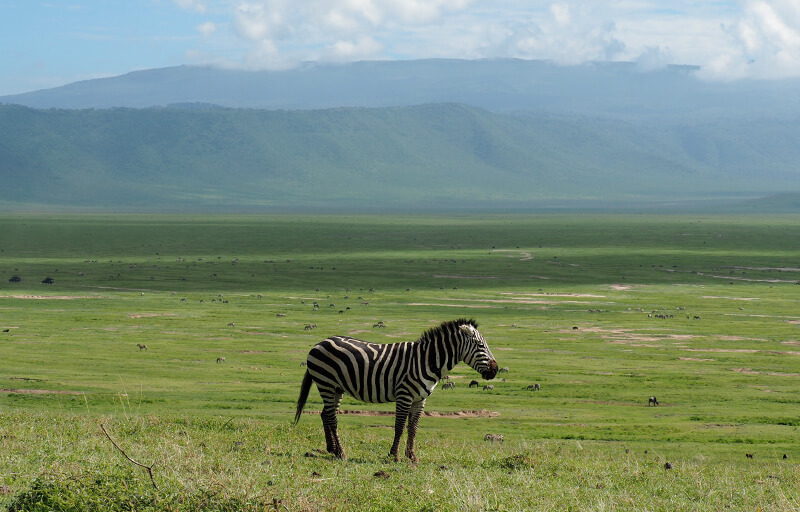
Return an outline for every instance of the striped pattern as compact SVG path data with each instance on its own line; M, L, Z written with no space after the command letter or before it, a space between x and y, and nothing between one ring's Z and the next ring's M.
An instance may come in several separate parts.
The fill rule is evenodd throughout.
M430 396L440 379L459 362L464 361L487 379L494 378L498 370L497 363L473 320L461 319L444 323L424 333L418 341L389 344L376 344L345 336L336 336L325 339L312 348L307 359L307 368L297 406L295 423L299 422L312 382L316 384L324 404L321 414L328 452L340 458L346 458L337 433L338 421L337 414L344 392L364 402L376 403L396 402L395 438L389 454L399 460L400 437L408 424L406 456L416 462L414 443L418 422L426 400Z

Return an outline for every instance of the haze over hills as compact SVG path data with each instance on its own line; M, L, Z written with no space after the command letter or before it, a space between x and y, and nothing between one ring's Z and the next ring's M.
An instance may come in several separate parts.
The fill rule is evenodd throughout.
M800 191L800 102L800 81L709 83L696 80L693 69L681 66L646 72L633 64L602 64L562 67L541 61L498 60L476 61L429 60L308 66L288 71L252 72L189 67L148 70L0 99L0 118L0 204L3 208L42 207L181 210L422 208L439 209L566 207L691 203L696 205ZM747 203L755 210L772 203L764 200ZM796 205L784 195L780 205Z
M800 79L768 81L704 82L695 77L696 67L674 66L648 71L633 63L599 63L560 67L552 62L511 59L473 60L429 59L406 61L370 61L336 64L308 64L299 68L277 71L252 71L186 66L138 71L115 77L78 82L60 87L10 96L0 96L0 102L40 108L65 108L69 109L167 106L178 103L212 104L232 108L294 109L406 106L433 103L461 103L494 111L514 111L526 110L624 116L659 116L760 114L793 115L800 113Z

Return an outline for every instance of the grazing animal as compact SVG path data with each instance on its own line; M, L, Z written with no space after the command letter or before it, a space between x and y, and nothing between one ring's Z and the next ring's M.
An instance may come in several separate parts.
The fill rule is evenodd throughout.
M654 406L658 406L659 404L656 397L655 396L651 396L648 401L648 406L652 405Z
M229 322L227 325L227 327L234 327L235 325L235 323L233 322Z
M479 381L475 380L472 380L470 383L469 387L472 388L472 387L476 387L476 388L480 386L480 385Z
M138 347L140 351L143 350L147 351L147 345L143 344L142 344L137 343L137 347Z
M501 434L489 434L487 433L484 438L484 441L490 441L493 443L496 441L500 443L504 442L503 441L503 435Z
M453 382L446 382L442 387L443 390L450 389L454 389L455 385L455 383Z
M400 461L399 447L401 437L407 425L407 443L405 454L411 461L417 462L414 446L419 419L426 401L442 377L462 360L487 379L494 379L498 370L498 365L474 320L461 319L446 322L423 333L417 341L386 344L369 343L346 336L336 336L325 339L312 348L307 359L307 368L301 387L294 424L300 420L312 383L316 384L324 404L321 416L325 434L327 451L340 459L346 458L337 430L338 424L337 411L345 393L365 402L375 403L396 402L395 434L389 455Z
M539 391L540 389L540 385L537 383L536 383L526 387L526 390L531 391Z
M499 369L498 373L509 373L509 369L508 367L504 367Z
M754 455L750 453L746 453L746 458L751 459L755 458L754 457Z
M494 388L494 386L490 384L491 385L485 385L483 388L484 391L493 390Z
M222 363L226 361L225 357L218 357L216 361L218 363Z

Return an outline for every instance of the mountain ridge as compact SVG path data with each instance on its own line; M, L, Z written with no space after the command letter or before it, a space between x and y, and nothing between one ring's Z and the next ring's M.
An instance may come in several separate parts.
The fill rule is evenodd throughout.
M449 103L405 107L324 109L301 111L211 108L46 110L0 105L0 179L5 185L0 192L0 203L11 209L27 204L108 209L163 209L201 211L206 209L367 208L466 208L533 208L581 203L615 205L718 200L722 198L751 198L788 190L800 180L800 145L792 145L793 134L800 133L800 120L772 126L744 125L732 130L724 123L697 124L687 136L687 126L654 127L628 121L572 115L502 114L461 104Z
M738 117L753 115L791 116L800 113L800 98L791 92L800 89L800 79L790 79L773 81L703 82L696 77L697 67L676 66L646 71L633 63L590 63L573 66L561 66L549 61L510 59L461 60L455 59L428 59L409 61L364 61L336 64L311 63L292 69L276 71L250 71L199 66L182 66L136 71L118 76L77 82L59 87L0 97L0 103L17 104L37 108L145 108L181 103L208 103L230 108L252 108L297 110L348 107L370 107L407 106L432 103L461 103L497 112L530 111L567 112L603 116L646 118L729 114Z

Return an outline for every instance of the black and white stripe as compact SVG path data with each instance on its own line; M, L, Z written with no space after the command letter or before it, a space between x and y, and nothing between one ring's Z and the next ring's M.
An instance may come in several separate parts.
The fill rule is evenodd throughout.
M307 359L307 367L297 405L295 424L300 419L312 382L316 384L324 404L321 415L326 439L327 451L340 458L346 458L337 433L338 422L337 413L344 392L362 401L374 403L396 402L395 438L389 454L399 460L398 450L403 430L408 422L407 457L416 462L414 443L418 423L426 398L430 396L440 379L459 362L464 361L481 374L486 379L493 379L498 371L497 363L473 320L460 319L446 322L425 332L418 341L389 344L370 343L346 336L336 336L325 339L312 348Z

